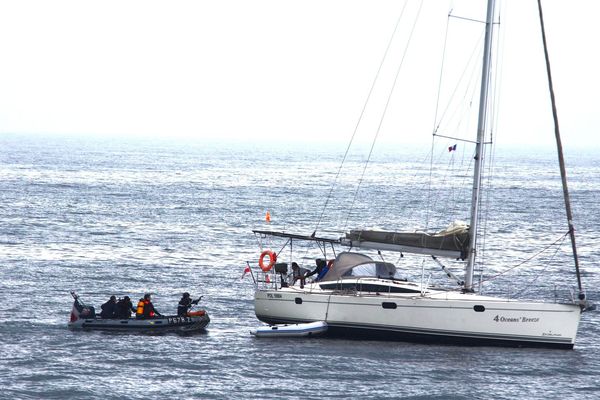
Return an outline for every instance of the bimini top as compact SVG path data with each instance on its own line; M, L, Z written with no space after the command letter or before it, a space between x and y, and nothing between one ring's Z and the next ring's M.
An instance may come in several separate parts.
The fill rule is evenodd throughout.
M396 267L390 263L376 261L365 255L356 253L342 252L335 259L331 268L321 281L334 281L346 276L368 276L386 278L393 278L396 273Z
M468 251L469 237L469 227L463 223L453 223L446 229L432 234L421 232L396 232L365 230L353 230L346 234L346 237L341 240L342 244L355 247L397 251L411 253L424 254L447 257L466 259Z

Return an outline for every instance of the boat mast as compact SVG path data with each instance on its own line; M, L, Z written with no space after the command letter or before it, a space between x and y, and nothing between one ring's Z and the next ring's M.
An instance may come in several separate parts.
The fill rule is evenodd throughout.
M480 98L475 156L474 173L472 194L469 238L468 259L465 274L465 282L464 287L465 291L473 291L473 277L476 258L476 244L479 214L480 192L482 169L484 154L483 150L484 146L486 121L488 101L488 86L490 79L490 68L494 13L495 5L495 0L488 0L484 45Z
M553 115L558 156L562 183L565 206L568 225L572 248L577 279L579 292L579 298L581 301L585 300L585 294L583 290L580 274L579 264L575 239L575 232L567 182L566 171L561 140L554 92L553 87L549 58L546 40L541 1L538 0L538 5L541 29L546 65L549 88Z

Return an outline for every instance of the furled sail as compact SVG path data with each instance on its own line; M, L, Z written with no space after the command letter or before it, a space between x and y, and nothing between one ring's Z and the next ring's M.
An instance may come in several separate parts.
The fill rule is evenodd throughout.
M342 239L342 243L354 247L369 248L381 250L390 250L411 253L425 254L446 257L460 258L464 260L467 256L469 239L469 226L462 222L454 222L448 228L433 234L422 232L397 232L366 230L352 230Z

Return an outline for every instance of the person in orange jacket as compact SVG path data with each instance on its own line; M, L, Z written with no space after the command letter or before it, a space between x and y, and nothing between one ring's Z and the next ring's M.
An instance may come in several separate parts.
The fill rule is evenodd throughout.
M138 303L136 313L136 319L145 319L159 317L163 317L154 307L151 301L151 295L147 293L144 296L144 298L141 298Z

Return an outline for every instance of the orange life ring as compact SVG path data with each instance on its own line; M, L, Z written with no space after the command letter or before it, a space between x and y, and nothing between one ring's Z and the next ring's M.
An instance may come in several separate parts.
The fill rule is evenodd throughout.
M277 258L276 253L270 250L266 250L261 253L259 260L259 266L263 272L268 272L273 267L275 263ZM266 266L264 263L264 258L269 255L269 262Z

